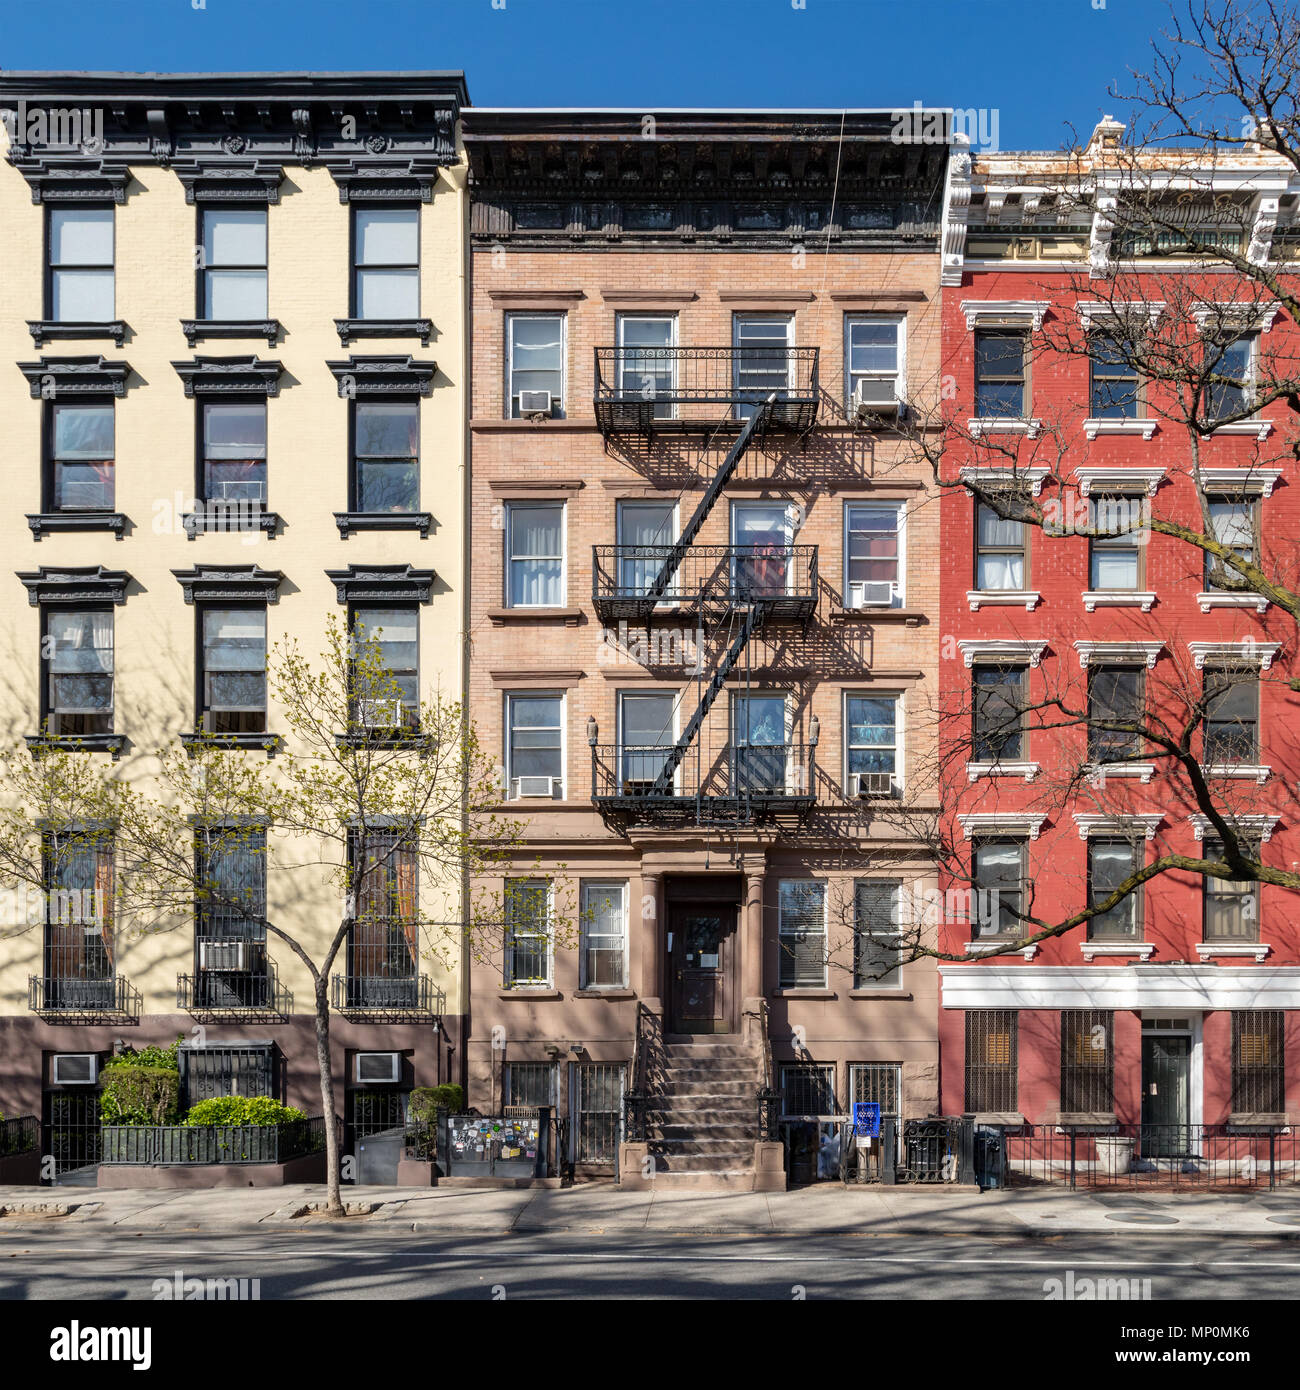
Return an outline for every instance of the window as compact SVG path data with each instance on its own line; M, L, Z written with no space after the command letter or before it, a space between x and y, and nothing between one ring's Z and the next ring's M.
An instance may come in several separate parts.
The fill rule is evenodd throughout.
M419 503L419 409L416 401L375 403L357 401L353 408L354 448L353 485L356 510L368 513L398 513L416 511Z
M1067 1114L1112 1114L1114 1110L1114 1085L1113 1013L1106 1010L1070 1010L1061 1012L1061 1050L1060 1111Z
M1027 700L1027 671L1024 667L977 666L973 670L973 754L975 762L994 763L1019 760L1024 757L1026 744L1025 711Z
M224 827L212 831L196 846L204 889L196 905L195 960L197 994L195 1003L204 1008L254 1009L269 1006L271 981L266 950L266 886L265 831L259 828Z
M352 614L354 639L360 657L367 657L373 640L376 660L374 666L368 663L358 679L360 694L357 722L365 728L415 730L419 723L418 631L419 615L416 607L371 608L355 607Z
M1203 890L1204 937L1206 942L1259 942L1259 906L1257 881L1246 879L1226 879L1206 875L1202 880ZM1203 854L1208 861L1222 861L1224 852L1222 842L1206 841Z
M51 490L53 510L85 512L113 511L115 497L114 430L114 409L111 403L56 403L51 404Z
M201 726L209 734L262 733L266 728L266 613L264 608L204 608L200 610L202 645L201 689L202 693Z
M734 761L734 786L736 790L760 795L783 794L791 783L787 770L788 733L785 695L755 694L732 696L732 750Z
M91 207L50 207L48 215L48 248L49 264L48 317L53 321L67 323L99 323L114 319L115 294L114 279L114 209Z
M792 356L790 349L793 343L794 321L792 315L736 314L733 318L733 389L743 399L736 406L737 418L748 418L771 393L783 398L791 389Z
M619 589L621 594L631 596L647 594L653 586L667 557L667 548L673 544L676 532L676 508L674 503L643 502L618 502L617 507L617 543L619 547Z
M265 320L268 311L267 268L267 212L265 208L221 208L205 208L201 213L202 254L199 317L206 320L225 321Z
M1000 516L994 508L983 502L977 502L977 522L975 587L982 591L1020 591L1024 589L1026 578L1026 545L1024 522Z
M353 1007L412 1006L416 1003L419 924L418 859L416 848L397 829L370 829L352 836L352 869L357 891L357 915L351 927L348 944L349 1005Z
M852 1102L873 1102L879 1105L882 1122L886 1119L893 1119L896 1138L901 1139L902 1064L894 1062L850 1063L849 1070L850 1096Z
M1024 418L1027 414L1027 385L1026 362L1028 339L1024 332L978 330L975 335L975 416L982 418Z
M793 521L788 504L782 502L746 502L731 504L731 537L735 548L732 579L736 594L777 596L789 593L794 574L792 558Z
M503 1068L502 1096L504 1105L534 1108L545 1106L555 1107L558 1102L558 1069L554 1063L506 1063Z
M838 1114L835 1092L835 1067L830 1064L796 1063L781 1066L780 1077L784 1116Z
M508 794L511 799L523 796L561 796L563 792L563 698L560 694L530 692L507 695L507 764Z
M901 907L902 885L901 880L869 879L855 883L854 956L854 988L858 990L902 989L902 970Z
M419 208L374 208L357 207L354 212L353 314L358 319L409 320L419 315Z
M619 314L616 321L619 352L618 395L654 402L653 413L655 418L671 418L675 412L672 397L676 387L676 364L673 349L676 341L677 321L675 315L647 315Z
M902 504L847 505L845 515L845 607L852 608L871 606L901 607L904 600L902 541L904 510Z
M549 987L551 982L550 885L546 880L507 880L505 906L504 985L508 988L527 986Z
M977 840L973 850L972 876L976 909L972 912L977 937L1020 937L1024 931L1023 917L1027 879L1025 841L1006 837L996 837Z
M69 738L112 733L114 718L114 616L111 609L64 609L47 608L42 652L46 678L46 706L44 714L51 737Z
M1232 1087L1231 1110L1232 1114L1280 1114L1286 1111L1284 1016L1279 1010L1233 1010L1232 1015Z
M1091 385L1090 416L1095 419L1135 419L1140 415L1139 380L1137 368L1132 362L1133 344L1112 335L1094 333L1089 340L1089 351Z
M827 981L827 959L825 901L825 883L813 880L782 880L779 885L780 988L825 988Z
M584 989L625 988L627 984L627 885L622 883L587 883L582 885L582 911L580 965L580 987Z
M676 741L675 723L677 697L670 693L645 693L621 692L618 705L620 780L620 793L624 795L649 794L665 768L667 758Z
M845 735L849 794L853 796L856 784L858 793L873 792L882 795L895 790L902 778L898 757L898 696L847 695L845 714Z
M860 383L883 383L877 391L864 387L865 399L873 403L881 399L902 400L904 396L904 319L851 315L846 317L846 375L847 404L851 408Z
M1259 502L1257 498L1235 497L1210 497L1207 501L1210 525L1210 536L1245 562L1253 562L1256 554L1255 547L1259 521ZM1244 582L1237 572L1221 562L1215 555L1205 552L1205 583L1207 589L1238 587ZM1219 579L1214 577L1218 569Z
M507 507L507 580L508 602L510 607L563 607L566 595L564 564L564 509L561 503L509 503Z
M1143 865L1139 842L1124 838L1095 838L1088 841L1089 906L1094 906L1103 902ZM1140 939L1142 933L1143 905L1143 889L1139 888L1128 894L1109 910L1091 917L1088 923L1088 939Z
M208 501L265 503L267 499L267 408L263 402L213 402L202 405L203 495Z
M540 412L563 419L565 390L565 314L509 314L507 318L507 392L508 414L511 419ZM521 393L547 392L550 398L550 410L541 409L543 402L535 398L521 403Z
M45 1003L49 1009L110 1008L114 1001L114 848L111 833L71 830L45 837L43 871L47 886L44 955Z
M1014 1113L1017 1107L1017 1054L1018 1014L1010 1010L968 1010L965 1019L965 1111L973 1113Z
M1207 341L1205 372L1225 380L1207 384L1204 391L1203 408L1206 419L1212 422L1247 413L1252 409L1252 402L1256 341L1255 334L1236 336Z
M187 1107L207 1099L230 1096L258 1097L275 1095L275 1059L272 1045L182 1046L179 1050L183 1104Z
M1114 666L1090 666L1088 677L1089 715L1088 740L1088 760L1094 764L1117 762L1140 755L1144 746L1141 730L1145 717L1143 673L1141 667L1118 665ZM1129 724L1132 728L1104 727Z
M1118 495L1109 495L1089 499L1089 544L1090 586L1091 590L1128 591L1137 589L1140 583L1142 551L1146 540L1142 523L1142 502L1137 498Z
M1254 669L1206 668L1204 683L1204 732L1203 763L1210 766L1257 763L1259 754L1259 679Z

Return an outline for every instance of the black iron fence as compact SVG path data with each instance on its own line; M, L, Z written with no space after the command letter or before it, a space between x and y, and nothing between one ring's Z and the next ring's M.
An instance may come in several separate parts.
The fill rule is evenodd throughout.
M40 1134L40 1122L38 1117L31 1115L23 1115L0 1121L0 1159L29 1152L37 1148Z
M201 1165L226 1164L244 1165L282 1163L324 1150L326 1143L325 1119L318 1117L264 1126L102 1126L100 1163L115 1165Z

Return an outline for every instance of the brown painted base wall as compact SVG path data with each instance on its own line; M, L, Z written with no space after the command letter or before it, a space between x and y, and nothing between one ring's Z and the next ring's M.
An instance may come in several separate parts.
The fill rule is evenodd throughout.
M239 1187L263 1188L302 1183L324 1183L326 1176L326 1156L320 1153L277 1164L237 1165L205 1165L195 1164L154 1166L121 1164L104 1164L98 1168L97 1187L105 1189L151 1189L192 1190Z
M27 1185L37 1185L40 1180L41 1156L38 1148L27 1153L12 1155L0 1159L0 1184Z

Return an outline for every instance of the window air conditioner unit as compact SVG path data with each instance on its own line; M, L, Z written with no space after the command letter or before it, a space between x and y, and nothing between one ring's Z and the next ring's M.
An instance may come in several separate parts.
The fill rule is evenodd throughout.
M200 969L211 972L242 972L248 968L246 957L247 943L240 941L204 941L199 943L199 959Z
M512 794L514 798L541 798L560 799L562 779L557 777L535 775L512 778Z
M903 405L898 399L895 379L891 378L861 379L855 384L853 392L853 415L859 420L875 417L899 418Z
M895 775L891 773L850 773L849 778L849 794L852 799L866 799L887 798L895 796Z
M401 1068L401 1055L397 1052L357 1052L354 1059L354 1079L357 1083L382 1084L395 1083L400 1080Z
M358 714L359 722L364 728L371 729L388 730L400 728L402 724L402 715L403 701L399 699L360 700Z
M223 502L240 501L263 502L263 484L259 481L223 480L220 483L220 496L218 500Z
M519 392L519 406L521 415L538 415L551 416L553 408L553 400L550 391L544 390L525 390Z
M99 1060L96 1053L85 1054L57 1054L52 1057L51 1079L53 1085L94 1085L97 1081Z
M891 605L896 591L895 581L852 581L849 585L849 608L858 608L879 606L884 607Z

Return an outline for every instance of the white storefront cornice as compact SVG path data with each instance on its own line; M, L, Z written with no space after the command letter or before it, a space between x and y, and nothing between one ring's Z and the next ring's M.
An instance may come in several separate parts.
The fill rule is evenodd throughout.
M1248 638L1237 642L1192 641L1187 644L1196 669L1203 669L1207 661L1220 661L1239 664L1259 664L1263 671L1269 670L1273 659L1281 649L1281 643L1260 642Z
M975 638L958 640L957 645L966 667L972 667L976 660L997 661L1009 664L1024 663L1037 669L1048 645L1047 640Z
M1132 835L1140 830L1146 840L1153 840L1156 830L1164 819L1163 812L1127 814L1076 813L1072 815L1077 827L1080 839L1087 840L1090 836L1107 834Z
M1146 641L1111 641L1077 640L1072 644L1079 657L1080 666L1085 668L1094 663L1121 664L1139 663L1145 665L1147 669L1154 669L1157 660L1165 645L1162 640Z
M1267 843L1280 820L1279 814L1259 814L1225 815L1224 819L1244 834L1251 838L1257 837L1262 843ZM1199 842L1203 842L1207 829L1212 828L1209 818L1199 812L1186 817L1193 828L1194 839Z
M959 814L956 818L962 827L964 839L969 840L975 835L1022 834L1033 840L1037 840L1047 816L1036 812L1005 810L997 812L975 812Z
M1300 966L1275 966L1267 969L1201 963L1179 964L1046 966L1037 964L1002 966L997 963L939 963L944 1009L998 1008L1041 1009L1096 1008L1118 1010L1167 1009L1193 1011L1270 1008L1275 1009L1300 1009Z
M1023 300L963 300L960 305L968 330L973 331L982 324L992 321L1004 324L1009 321L1020 322L1036 331L1040 330L1047 311L1052 307L1050 301Z

